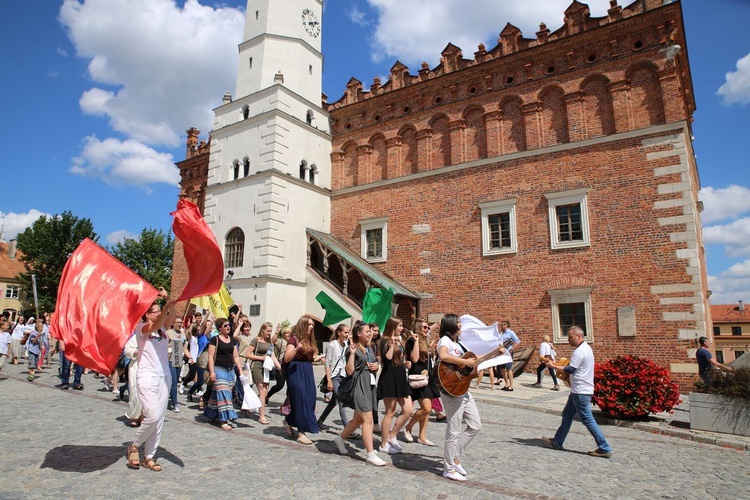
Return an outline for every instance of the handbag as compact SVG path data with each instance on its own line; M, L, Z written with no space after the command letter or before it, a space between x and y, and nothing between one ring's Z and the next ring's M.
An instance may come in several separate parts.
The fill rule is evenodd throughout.
M20 342L21 345L26 345L30 336L30 333L24 333L22 338Z
M354 409L354 397L355 381L361 372L358 372L349 377L344 378L340 383L338 392L336 392L336 398L339 403L346 407Z
M198 367L204 370L208 370L208 361L209 359L208 354L209 348L208 350L209 344L206 344L203 351L201 352L196 361ZM218 350L218 339L214 355L214 361ZM209 342L210 344L210 339Z
M414 374L408 375L409 386L414 389L422 388L428 385L428 376L425 372L420 374Z
M324 375L318 386L319 391L324 394L326 394L330 392L327 388L327 379ZM342 354L336 362L333 369L331 371L332 375L335 372L344 354L342 350Z
M280 409L281 413L286 416L290 415L291 411L291 403L289 397L287 396L285 400Z

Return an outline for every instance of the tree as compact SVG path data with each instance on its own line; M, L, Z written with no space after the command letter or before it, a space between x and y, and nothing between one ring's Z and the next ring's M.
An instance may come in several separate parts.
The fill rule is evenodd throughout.
M62 272L69 256L86 237L97 242L98 236L93 230L93 223L87 218L80 219L68 211L51 217L41 216L28 228L17 236L17 246L21 254L19 258L27 272L19 274L18 278L25 290L31 295L32 286L31 279L32 273L36 277L39 312L51 312L55 307L58 287Z
M151 228L144 228L138 238L126 238L123 242L115 244L110 250L111 254L149 283L158 288L162 287L169 289L171 281L174 247L174 241L171 234Z

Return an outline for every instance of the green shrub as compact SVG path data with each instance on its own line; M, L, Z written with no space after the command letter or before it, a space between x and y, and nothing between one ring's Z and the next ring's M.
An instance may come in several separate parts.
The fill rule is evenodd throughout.
M750 400L750 369L746 368L740 368L729 372L723 372L716 370L712 373L711 384L706 384L701 380L695 384L695 392L719 395Z

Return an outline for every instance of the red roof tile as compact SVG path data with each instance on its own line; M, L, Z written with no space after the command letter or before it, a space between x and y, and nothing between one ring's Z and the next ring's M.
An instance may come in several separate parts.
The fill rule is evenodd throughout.
M738 304L722 304L720 305L711 305L711 310L712 320L714 324L719 323L737 323L750 322L750 308L746 307L741 312Z
M15 259L10 259L8 251L8 243L4 242L0 242L0 279L15 279L18 274L24 272L25 269L23 265L19 260L20 252L17 252Z

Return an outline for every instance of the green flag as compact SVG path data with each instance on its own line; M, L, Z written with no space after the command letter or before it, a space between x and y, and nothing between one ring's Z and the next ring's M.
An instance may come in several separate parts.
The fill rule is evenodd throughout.
M363 300L363 321L366 323L374 323L378 325L381 332L385 330L386 324L392 315L392 305L394 294L392 289L387 290L380 288L370 288L367 292Z
M323 322L323 326L329 326L351 317L351 314L348 313L331 298L325 292L321 291L316 297L316 300L326 312Z

